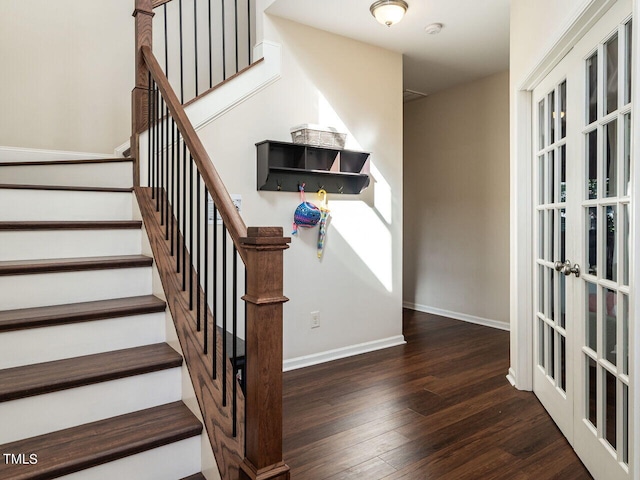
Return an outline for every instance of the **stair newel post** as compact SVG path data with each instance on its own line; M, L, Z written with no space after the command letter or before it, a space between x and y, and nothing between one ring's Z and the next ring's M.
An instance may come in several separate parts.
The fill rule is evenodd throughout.
M148 128L149 124L148 112L149 88L148 70L142 57L141 47L146 46L152 48L152 24L153 14L152 0L135 0L135 8L133 16L135 20L135 86L132 92L132 132L130 141L131 155L135 160L134 169L134 186L140 186L139 134Z
M242 478L251 480L290 479L289 468L283 461L282 448L282 378L283 356L283 303L288 300L283 294L283 251L288 248L289 238L283 237L283 229L279 227L249 227L245 238L239 240L246 254L247 291L244 297L247 313L246 350L246 386L245 401L246 417L245 430L246 448L244 461L241 465Z

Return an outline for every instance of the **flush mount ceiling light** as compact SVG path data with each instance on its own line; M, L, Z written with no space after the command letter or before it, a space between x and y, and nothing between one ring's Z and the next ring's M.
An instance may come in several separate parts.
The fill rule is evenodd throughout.
M408 4L403 0L378 0L369 7L372 14L378 22L389 27L394 24L399 22L402 19L408 8Z

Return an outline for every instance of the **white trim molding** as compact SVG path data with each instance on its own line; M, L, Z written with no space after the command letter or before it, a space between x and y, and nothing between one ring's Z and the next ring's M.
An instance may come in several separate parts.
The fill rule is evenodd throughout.
M449 318L475 324L506 331L510 331L510 326L508 323L467 314L447 310L434 307L407 302L403 302L403 307L406 308L422 312Z
M284 360L283 367L284 372L315 365L331 361L379 350L406 344L403 334L396 336L340 348L318 353Z
M0 162L19 162L42 161L69 160L99 159L112 158L113 154L63 151L17 147L4 146L0 146Z

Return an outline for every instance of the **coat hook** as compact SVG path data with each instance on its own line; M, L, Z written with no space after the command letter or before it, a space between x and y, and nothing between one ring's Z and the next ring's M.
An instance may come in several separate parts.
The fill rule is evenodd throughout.
M343 185L338 185L338 193L342 194L343 192Z
M277 182L277 191L281 191L282 190L282 186L279 180Z

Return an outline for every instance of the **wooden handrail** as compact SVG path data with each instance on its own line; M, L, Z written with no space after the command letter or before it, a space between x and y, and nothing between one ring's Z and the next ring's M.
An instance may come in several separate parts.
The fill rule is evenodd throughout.
M169 110L196 164L206 186L242 258L246 262L246 254L240 240L247 237L247 228L231 199L225 186L188 117L183 107L155 57L150 47L145 45L141 47L142 55L146 65L161 92Z
M153 0L152 3L152 8L154 9L167 3L171 2L173 0Z

